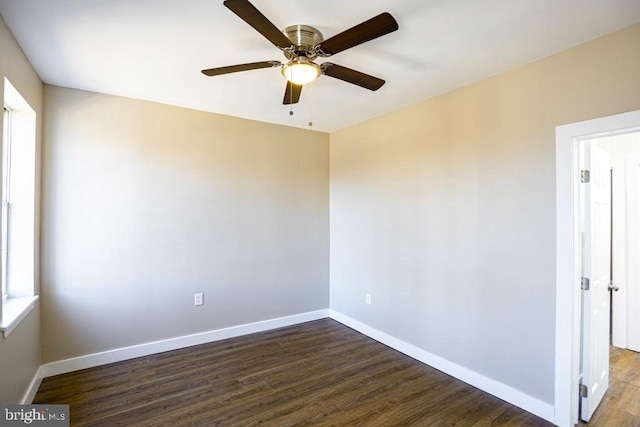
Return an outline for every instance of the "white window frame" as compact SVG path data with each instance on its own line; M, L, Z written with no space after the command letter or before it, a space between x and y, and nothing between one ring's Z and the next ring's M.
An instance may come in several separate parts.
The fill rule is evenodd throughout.
M2 298L3 303L7 300L8 296L7 278L8 256L8 224L10 191L11 145L11 110L4 106L3 111L2 151L2 208L0 216L0 242L1 246L0 265L0 274Z
M0 274L2 282L0 305L0 331L6 339L35 306L37 299L35 282L36 270L36 188L36 113L5 77L4 82L4 108L3 113L1 181L2 199L2 209L0 217L0 230L3 249L0 266Z

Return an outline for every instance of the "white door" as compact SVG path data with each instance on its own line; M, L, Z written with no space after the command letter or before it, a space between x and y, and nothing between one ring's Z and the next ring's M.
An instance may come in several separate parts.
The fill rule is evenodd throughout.
M589 182L583 184L585 205L584 214L584 225L583 276L589 279L589 289L583 291L583 310L582 369L582 384L587 386L587 396L581 398L581 418L585 421L589 421L605 394L609 384L609 292L608 288L610 276L610 233L611 201L610 161L608 152L595 143L587 143L585 153L587 169L590 171Z

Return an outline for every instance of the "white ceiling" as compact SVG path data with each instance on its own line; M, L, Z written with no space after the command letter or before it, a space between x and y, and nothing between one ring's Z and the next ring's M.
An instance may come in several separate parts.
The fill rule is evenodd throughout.
M252 28L216 0L0 0L0 12L42 80L49 84L153 101L212 112L285 125L307 128L311 111L314 130L333 131L363 121L525 64L633 24L640 21L640 0L358 0L252 0L253 4L280 29L295 24L313 25L327 38L385 11L390 12L400 24L398 31L330 57L329 61L385 79L387 84L375 93L324 75L303 92L300 103L293 107L294 115L289 116L289 107L281 105L286 82L278 69L262 69L208 78L200 73L201 69L251 62L272 60L285 61L282 53Z

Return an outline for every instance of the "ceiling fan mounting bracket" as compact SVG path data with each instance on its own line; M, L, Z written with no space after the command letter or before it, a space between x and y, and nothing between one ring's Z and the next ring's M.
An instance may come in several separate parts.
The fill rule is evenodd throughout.
M293 46L283 49L284 56L289 60L295 59L296 57L305 56L311 60L315 59L318 56L316 52L315 47L321 43L324 39L322 33L317 29L313 27L305 25L293 25L285 28L282 32L291 42Z
M326 53L322 50L320 45L319 45L315 47L314 51L316 55L316 56L325 57L325 58L331 56L331 55Z

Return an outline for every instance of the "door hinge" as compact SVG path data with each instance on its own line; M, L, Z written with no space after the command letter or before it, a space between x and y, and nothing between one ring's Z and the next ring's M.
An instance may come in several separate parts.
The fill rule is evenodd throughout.
M590 288L590 282L589 278L583 277L581 279L581 289L584 290L588 291Z
M579 387L579 391L580 397L585 398L589 397L588 396L588 387L584 384L580 384Z
M581 183L589 183L590 181L590 171L588 170L581 170Z

